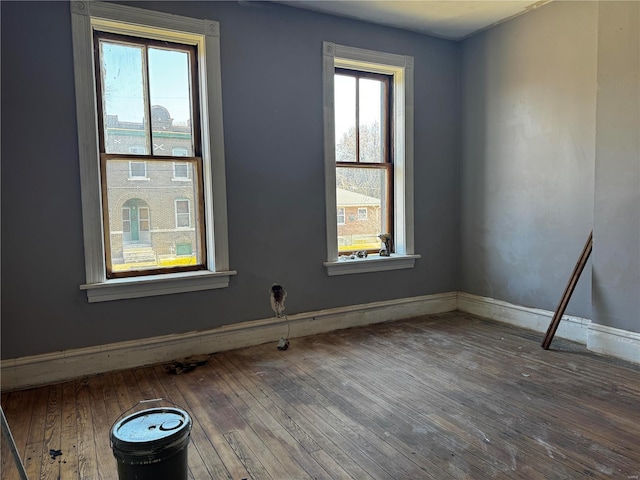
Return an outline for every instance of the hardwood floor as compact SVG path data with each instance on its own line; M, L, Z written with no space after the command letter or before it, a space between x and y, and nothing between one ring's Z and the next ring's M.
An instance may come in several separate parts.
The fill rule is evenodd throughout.
M640 479L640 372L638 366L588 352L584 347L556 338L547 352L539 346L544 335L457 312L345 330L292 340L288 351L278 351L274 343L211 355L207 364L182 375L169 375L161 365L105 374L61 384L1 394L2 406L30 478L72 480L117 479L116 463L109 443L109 433L115 420L140 400L163 397L186 409L192 417L191 441L188 447L189 477L196 480L213 478L246 479L566 479L591 478ZM2 480L19 478L3 436L2 455ZM52 459L49 450L62 450L62 455Z

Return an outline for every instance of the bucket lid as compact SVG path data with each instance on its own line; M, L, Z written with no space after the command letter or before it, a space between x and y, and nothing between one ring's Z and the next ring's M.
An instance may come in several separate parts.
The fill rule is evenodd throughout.
M171 444L177 440L189 435L191 428L191 421L187 412L177 408L155 408L141 411L130 415L117 422L113 427L111 433L111 440L114 448L121 450L135 450L149 446L160 447Z

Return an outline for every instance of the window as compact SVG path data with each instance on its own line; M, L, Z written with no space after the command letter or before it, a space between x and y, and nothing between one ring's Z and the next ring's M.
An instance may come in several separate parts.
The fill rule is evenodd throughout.
M351 209L349 221L361 220L360 212L364 210L366 219L366 205L371 205L376 215L366 224L353 224L338 228L338 253L351 253L357 250L367 250L370 254L379 251L380 247L377 236L382 233L393 233L393 214L391 188L393 184L393 168L390 144L390 123L389 118L392 106L391 76L350 69L336 68L334 77L336 192L337 203Z
M360 49L324 42L323 47L323 90L325 110L325 167L327 242L327 260L325 264L329 276L392 269L412 268L420 256L414 253L413 224L413 57ZM340 255L358 250L379 251L380 245L379 234L387 233L392 234L394 250L390 258L370 255L363 259L349 260L340 259ZM328 214L343 209L344 216Z
M130 161L129 164L129 179L147 179L146 162Z
M188 150L187 148L179 147L176 147L172 148L172 155L175 156L188 156Z
M218 23L214 21L181 17L108 3L79 1L71 3L83 214L85 245L86 284L81 286L93 302L225 287L229 282L228 250ZM175 259L177 244L193 246L192 260ZM121 183L127 179L147 179L146 185ZM172 177L192 179L189 183L171 184Z
M190 204L189 200L175 200L175 222L176 228L187 228L191 227L191 221Z
M190 175L189 173L190 169L190 165L187 163L177 162L173 162L173 180L190 180Z
M338 225L344 225L345 223L345 209L343 208L338 208L337 211L337 221Z
M198 96L197 46L120 34L94 29L94 57L96 64L96 96L98 112L98 139L101 167L104 242L107 279L151 275L167 272L206 270L206 252L204 210L196 211L192 223L189 204L203 206L202 173ZM168 183L165 175L147 176L147 165L157 172L174 170L174 152L178 152L186 165L197 175L190 187ZM184 235L195 248L194 264L185 265L172 254L171 249ZM149 208L136 205L141 202L152 204L159 212L170 207L177 195L189 197L175 202L176 221L173 225L162 215L149 216ZM122 223L116 218L124 202L129 203L133 199L137 200L130 210L130 237L118 228ZM148 180L148 185L128 185L122 182L119 170L132 153L141 160L128 160L129 180ZM123 148L132 137L144 146ZM187 234L183 230L193 225L195 229ZM171 143L181 143L181 147L174 147Z

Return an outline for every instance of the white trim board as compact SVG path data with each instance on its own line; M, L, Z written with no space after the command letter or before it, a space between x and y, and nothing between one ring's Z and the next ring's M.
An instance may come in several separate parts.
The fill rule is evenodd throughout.
M276 343L280 337L287 334L285 319L269 318L224 326L215 329L155 337L5 360L1 362L2 391L6 391L65 381L106 372L167 362L193 355L217 352L272 342ZM293 315L289 316L290 339L347 328L408 318L423 315L442 313L456 310L458 292L445 293L342 307Z
M596 324L590 320L579 317L564 315L557 329L555 336L577 342L587 346L588 350L640 364L640 333L632 332ZM540 332L546 332L555 312L545 310L521 306L490 298L459 292L458 297L458 310L468 313Z
M192 355L212 353L277 341L282 335L286 335L287 327L283 319L269 318L224 326L210 330L155 337L5 360L0 363L2 390L6 391L59 382L105 372L167 362ZM457 310L536 331L546 332L554 312L511 304L507 302L460 292L444 293L328 309L289 316L290 339L347 328ZM556 336L584 344L592 351L640 364L640 334L595 324L585 318L564 316L556 332Z

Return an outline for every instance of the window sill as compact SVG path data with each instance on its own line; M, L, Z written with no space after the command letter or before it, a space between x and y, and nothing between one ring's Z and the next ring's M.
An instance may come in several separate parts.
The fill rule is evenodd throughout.
M328 262L324 262L328 275L331 276L382 271L413 268L416 260L422 256L418 254L404 255L397 255L393 254L389 257L382 257L378 255L371 255L363 259L351 259Z
M84 284L80 286L80 290L86 290L89 303L172 294L229 287L229 277L235 275L237 271L227 271L219 272L203 271L196 272L179 273L130 278L116 279L94 284Z

